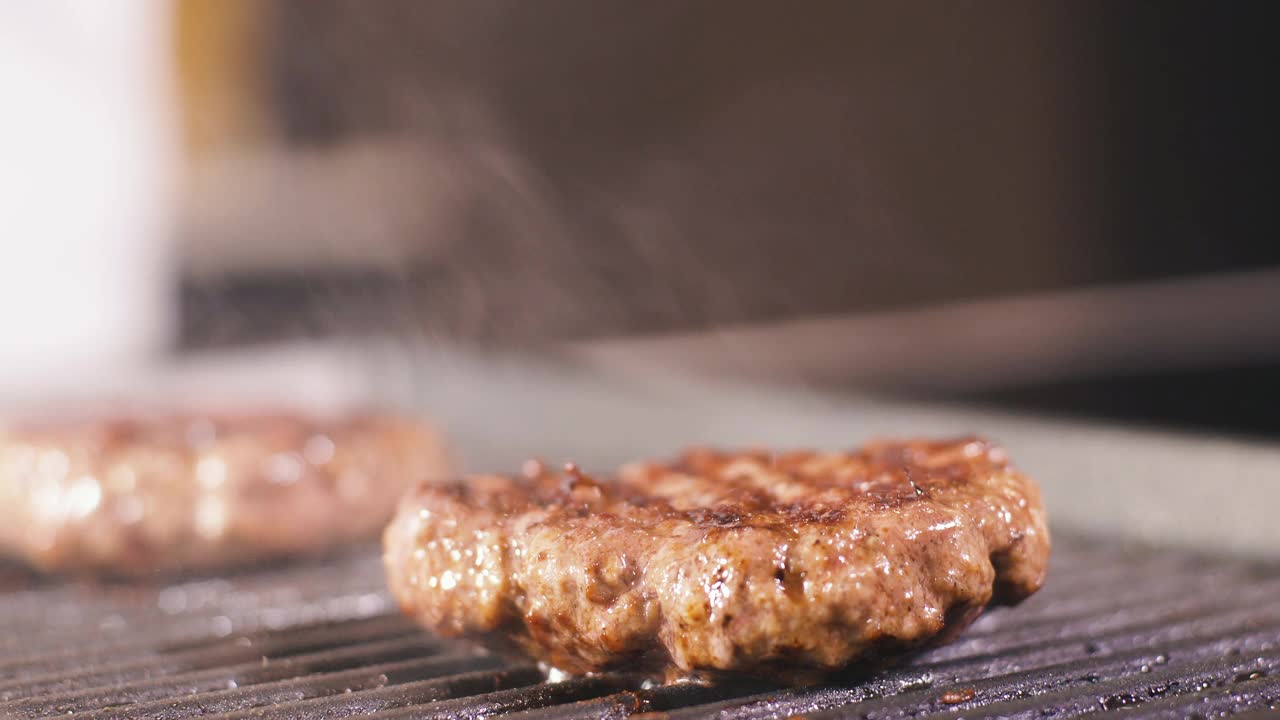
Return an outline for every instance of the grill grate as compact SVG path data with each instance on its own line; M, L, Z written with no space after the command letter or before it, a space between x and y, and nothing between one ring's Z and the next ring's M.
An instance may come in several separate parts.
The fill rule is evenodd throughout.
M691 684L650 688L631 675L608 675L546 684L531 664L503 660L423 633L397 615L385 591L376 549L368 548L324 563L263 568L222 578L153 586L45 581L12 568L0 568L0 716L113 718L254 717L470 718L507 714L521 718L618 718L653 711L680 718L977 717L1208 717L1280 708L1280 573L1233 560L1216 561L1174 552L1134 551L1079 541L1058 543L1046 589L1018 608L991 611L955 642L889 671L846 678L815 688L779 688L748 680L712 687Z

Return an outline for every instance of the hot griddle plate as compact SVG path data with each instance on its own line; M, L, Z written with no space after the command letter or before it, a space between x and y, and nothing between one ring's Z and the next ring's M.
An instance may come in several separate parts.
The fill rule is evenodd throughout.
M116 718L255 717L467 718L513 713L523 718L614 718L657 711L670 718L983 717L1049 718L1091 716L1186 718L1280 709L1280 572L1235 560L1213 560L1176 552L1124 549L1100 542L1058 541L1046 589L1018 608L991 610L956 641L887 672L849 675L817 688L785 689L750 680L715 688L691 684L652 688L623 673L547 684L534 666L488 656L460 643L439 640L402 619L386 593L376 547L320 563L260 568L224 577L138 584L45 581L11 567L0 569L0 716Z

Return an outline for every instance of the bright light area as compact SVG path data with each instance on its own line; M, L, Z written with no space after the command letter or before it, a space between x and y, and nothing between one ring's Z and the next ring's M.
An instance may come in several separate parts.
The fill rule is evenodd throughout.
M174 153L168 46L169 4L144 0L106 2L0 0L0 156L0 310L0 367L1 389L61 382L67 373L102 370L145 360L164 344L169 325L171 281L167 223Z

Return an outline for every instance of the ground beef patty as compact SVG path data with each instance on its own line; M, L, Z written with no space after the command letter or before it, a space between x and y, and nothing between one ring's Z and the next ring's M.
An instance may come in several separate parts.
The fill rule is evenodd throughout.
M363 416L332 419L286 414L260 414L218 417L143 416L110 420L0 429L0 550L45 570L84 569L132 576L157 570L200 569L318 551L359 538L375 536L394 512L396 500L417 481L445 473L440 437L416 422L392 417Z
M691 451L670 463L639 463L623 468L615 482L597 482L570 468L558 475L534 466L524 477L483 476L446 484L422 485L406 497L383 539L391 589L406 612L440 634L474 636L495 646L512 645L568 673L640 668L669 679L704 672L747 672L804 681L864 658L884 659L955 635L991 601L1014 604L1041 586L1050 549L1046 519L1036 484L1010 466L1002 449L978 438L943 442L878 442L851 453Z

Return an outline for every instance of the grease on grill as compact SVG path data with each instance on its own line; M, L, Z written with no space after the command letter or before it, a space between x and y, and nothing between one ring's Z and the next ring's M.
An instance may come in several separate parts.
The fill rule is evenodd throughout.
M964 703L974 699L977 694L975 690L971 688L963 688L961 689L949 690L940 697L940 701L944 704L953 705Z

